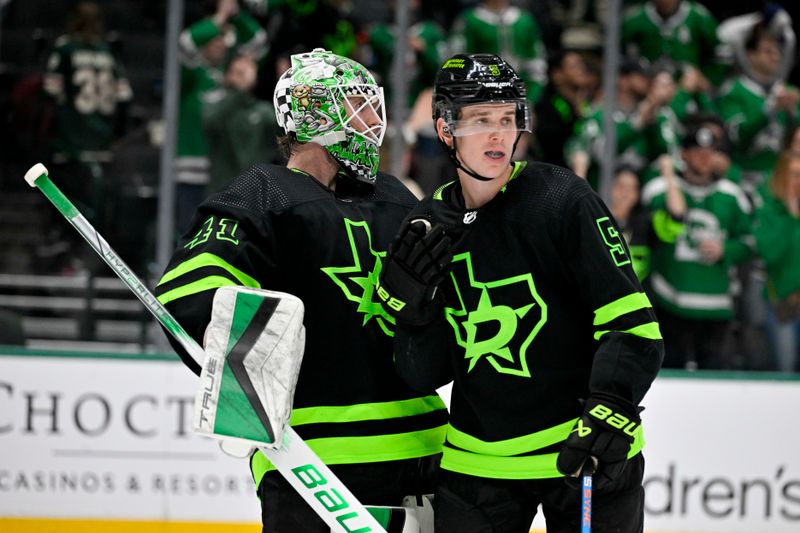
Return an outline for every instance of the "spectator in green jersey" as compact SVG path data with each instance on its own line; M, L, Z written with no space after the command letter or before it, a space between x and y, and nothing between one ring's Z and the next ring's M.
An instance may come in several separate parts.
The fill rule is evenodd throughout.
M99 5L93 2L79 2L70 13L68 34L58 38L48 61L43 83L44 91L55 100L56 110L52 149L52 171L63 178L62 185L67 195L73 200L100 231L107 230L110 224L115 187L105 175L105 165L112 160L112 142L123 132L127 106L132 99L132 92L119 58L114 54L105 38L104 17ZM69 271L80 266L60 255L49 268ZM70 243L74 243L74 232L69 232L69 236L55 238Z
M249 14L239 8L237 0L217 0L210 4L211 15L191 25L181 33L179 42L181 67L180 102L175 169L177 182L176 203L176 226L180 232L186 229L194 210L203 198L210 179L207 141L202 124L202 95L208 91L219 87L223 79L226 61L233 52L248 53L258 60L265 52L266 34Z
M779 4L766 0L758 11L731 17L721 22L718 32L719 38L731 48L731 55L735 66L752 76L747 57L746 42L756 25L761 25L776 38L782 49L782 61L778 73L779 78L786 79L795 61L796 37L793 27L792 19L788 12Z
M644 283L650 273L652 248L658 241L653 229L653 213L642 206L641 199L641 189L639 175L630 167L623 165L616 170L612 184L610 195L609 209L613 215L628 246L634 271L640 282ZM663 164L671 164L671 159L665 155ZM667 212L663 212L656 216L663 217Z
M664 153L673 153L676 149L676 124L674 116L668 106L675 93L675 85L670 76L659 74L652 80L639 63L627 61L620 66L617 90L617 107L614 117L619 163L627 165L639 172ZM576 174L586 178L593 187L597 189L601 162L603 157L605 137L603 133L603 107L597 107L577 125L575 135L570 139L565 148L567 161Z
M452 53L492 53L500 55L514 67L526 84L528 99L533 103L537 102L547 81L546 62L547 53L542 40L539 25L531 14L511 4L510 0L484 0L474 8L465 10L456 20L452 29L453 36L450 40L450 49Z
M430 15L433 8L432 1L424 4L419 0L412 0L409 5L411 20L407 33L408 52L404 68L404 74L409 83L408 98L408 106L413 105L420 93L430 85L439 67L447 57L447 43L444 30ZM368 28L368 41L365 53L370 57L366 65L374 74L378 83L383 83L387 89L387 98L391 103L391 79L397 30L396 25L382 22L378 22Z
M712 120L690 121L682 143L683 169L675 179L686 206L682 225L666 224L654 217L654 229L662 242L653 251L652 273L650 278L658 316L664 332L666 352L664 366L674 368L722 368L730 366L731 353L729 339L731 321L734 311L728 268L746 261L752 254L750 204L742 190L732 182L717 174L716 154L722 148L722 139ZM643 202L654 212L664 209L675 214L674 201L669 197L667 176L661 176L650 181L643 190Z
M649 0L643 4L630 8L626 13L621 30L622 47L625 54L633 59L644 59L652 65L660 64L678 73L683 70L683 66L687 64L699 69L714 85L720 83L726 70L725 64L730 60L724 57L717 35L717 21L709 11L700 3L689 0Z
M279 132L272 104L258 99L252 93L257 77L257 64L250 55L240 55L233 59L226 69L224 87L205 94L203 100L203 124L208 143L211 177L206 193L208 194L218 191L233 178L257 163L276 163L279 158L276 141Z
M758 23L745 43L750 74L744 73L728 81L720 90L718 105L722 117L726 124L731 141L733 161L743 169L743 187L750 191L758 187L773 170L788 127L800 117L800 90L778 78L782 62L782 49L780 44L764 25Z

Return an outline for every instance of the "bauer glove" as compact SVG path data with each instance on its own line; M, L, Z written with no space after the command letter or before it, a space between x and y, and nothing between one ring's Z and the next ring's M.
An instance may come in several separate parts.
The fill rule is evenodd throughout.
M384 308L400 322L411 325L425 325L434 319L440 307L433 302L437 287L447 273L452 258L451 243L442 226L437 224L433 229L426 219L416 219L404 224L390 247L382 268L377 288L377 292L384 304Z
M621 475L627 463L632 443L641 423L639 416L640 409L636 409L622 400L606 395L591 395L586 402L583 414L577 421L558 456L557 461L557 469L567 477L568 482L573 478L578 478L585 467L591 462L595 463L593 484L599 490L609 485Z

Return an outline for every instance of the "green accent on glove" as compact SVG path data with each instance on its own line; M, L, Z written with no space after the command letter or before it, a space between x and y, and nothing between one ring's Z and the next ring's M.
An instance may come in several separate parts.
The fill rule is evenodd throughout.
M641 421L638 415L639 411L631 406L626 406L624 401L607 395L593 395L586 402L583 414L577 421L557 458L557 469L578 487L577 479L586 464L591 463L593 457L597 463L597 468L594 474L594 485L599 491L611 484L622 475L629 458L633 455L632 446L638 433L641 429Z

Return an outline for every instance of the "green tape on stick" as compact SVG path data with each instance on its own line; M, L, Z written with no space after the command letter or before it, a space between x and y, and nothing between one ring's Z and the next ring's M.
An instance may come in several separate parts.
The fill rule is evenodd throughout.
M70 219L74 218L80 214L76 207L72 203L58 188L50 179L46 168L42 163L38 163L26 172L25 179L31 187L38 187L43 193L66 218Z

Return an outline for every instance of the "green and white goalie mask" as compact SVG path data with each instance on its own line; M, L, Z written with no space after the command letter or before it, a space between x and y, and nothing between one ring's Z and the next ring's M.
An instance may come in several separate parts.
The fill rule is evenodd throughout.
M194 430L199 433L222 439L234 439L257 446L277 449L281 444L285 426L289 423L293 398L305 344L305 329L303 325L304 306L300 299L287 293L230 286L218 289L214 296L211 320L205 334L206 357L201 374L200 387L195 398Z
M322 49L315 49L311 52L291 56L291 66L277 82L274 94L274 104L278 123L287 134L295 133L298 142L313 142L324 146L339 163L349 176L363 182L374 184L379 162L379 148L383 140L386 122L383 89L377 85L371 73L359 63Z

